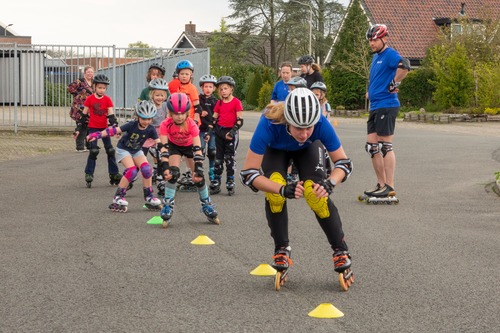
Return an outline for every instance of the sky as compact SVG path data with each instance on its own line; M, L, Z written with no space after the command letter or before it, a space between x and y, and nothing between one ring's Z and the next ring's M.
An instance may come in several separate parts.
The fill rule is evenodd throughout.
M184 30L185 24L191 22L196 25L196 31L211 31L219 30L221 19L232 13L228 0L186 0L182 1L162 0L84 0L56 0L30 1L28 9L26 1L16 0L4 0L1 6L0 20L4 25L14 24L7 29L21 36L32 36L32 44L69 45L114 45L118 47L126 47L131 43L140 41L147 44L151 47L158 47L171 48ZM349 0L337 0L344 5L348 5Z

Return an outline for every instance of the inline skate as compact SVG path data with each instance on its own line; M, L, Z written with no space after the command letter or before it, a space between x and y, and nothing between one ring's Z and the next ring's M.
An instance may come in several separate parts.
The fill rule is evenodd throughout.
M192 179L191 171L187 171L187 172L183 174L181 178L178 181L177 190L184 192L194 192L198 191Z
M109 205L109 209L114 212L123 212L123 213L127 212L128 208L128 203L126 199L125 198L126 193L126 189L122 188L119 187L116 192L115 196L112 203Z
M354 275L351 269L351 259L350 254L346 251L339 251L335 251L333 255L334 269L339 275L339 282L341 287L343 291L347 291L351 285L354 281Z
M235 189L236 185L234 181L234 176L228 176L226 180L226 188L228 192L228 195L231 196L235 194Z
M211 195L220 193L221 189L220 188L221 183L220 180L221 179L220 175L214 175L214 180L210 182L209 191Z
M119 184L122 177L122 175L120 174L109 174L110 181L110 185L117 185Z
M85 174L85 179L87 188L91 188L93 180L93 174Z
M365 191L364 194L359 196L358 199L360 202L364 201L368 204L386 204L390 205L399 203L399 199L396 196L396 192L392 186L385 184L382 188L378 183L374 189Z
M157 185L157 189L158 197L164 197L165 193L166 181L164 180L160 180L162 181L158 181Z
M281 286L283 286L287 279L288 271L290 267L293 263L290 257L291 253L291 246L281 247L277 250L275 252L274 256L272 257L274 261L271 265L277 272L275 276L275 286L276 292L280 290Z
M144 198L146 202L144 206L150 210L160 210L162 209L161 202L158 198L154 197L152 187L147 187L149 188L144 188Z
M174 206L175 204L174 199L166 199L168 198L164 199L164 204L162 209L160 215L163 221L162 226L163 228L167 228L171 222L174 210Z
M200 200L201 206L202 206L201 210L202 214L203 212L207 218L209 222L219 225L220 221L218 217L218 213L215 209L215 205L212 202L210 198L205 199L207 200Z

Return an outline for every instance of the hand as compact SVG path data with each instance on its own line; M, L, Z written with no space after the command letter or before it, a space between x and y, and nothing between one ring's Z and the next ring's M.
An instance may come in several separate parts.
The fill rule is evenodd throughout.
M76 130L75 131L73 134L73 140L77 141L76 140L77 136L78 138L79 132L80 131Z
M111 126L118 126L118 122L116 116L114 114L110 114L109 116L108 114L108 119L110 127Z
M304 191L303 182L304 181L300 181L300 182L284 185L281 187L280 191L280 195L286 198L293 199L297 199L303 196Z
M206 117L208 114L208 112L204 110L203 110L201 114L201 117Z
M321 198L328 197L332 192L333 194L333 186L328 183L328 182L323 180L317 183L313 183L313 191L317 198Z
M395 93L399 92L399 89L398 88L401 83L402 82L396 82L393 80L392 80L389 86L389 92L391 93Z

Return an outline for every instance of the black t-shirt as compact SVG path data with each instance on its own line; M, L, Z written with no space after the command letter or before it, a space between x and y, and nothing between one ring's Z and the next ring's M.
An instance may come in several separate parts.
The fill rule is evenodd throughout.
M315 71L311 74L302 74L301 77L305 79L307 83L307 88L310 88L313 83L318 82L324 82L322 75L317 71Z

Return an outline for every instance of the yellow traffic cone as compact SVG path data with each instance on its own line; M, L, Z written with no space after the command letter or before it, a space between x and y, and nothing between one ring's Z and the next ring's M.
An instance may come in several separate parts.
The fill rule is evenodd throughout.
M152 217L149 221L148 219L147 224L155 225L162 224L163 222L162 218L159 216L156 216Z
M191 244L196 245L212 245L216 243L207 236L205 235L200 235L191 242Z
M268 264L261 264L249 273L252 275L261 276L272 276L276 275L276 270Z
M344 314L330 303L323 303L318 306L312 311L307 314L311 317L318 318L339 318L344 316Z

